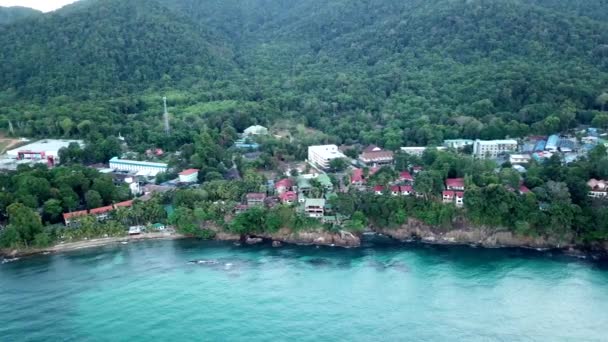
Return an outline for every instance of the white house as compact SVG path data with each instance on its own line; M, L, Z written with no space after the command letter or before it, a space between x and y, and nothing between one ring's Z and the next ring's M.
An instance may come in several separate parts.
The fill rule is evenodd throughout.
M446 147L442 146L438 147L401 147L400 150L405 153L407 154L416 156L421 157L425 151L429 148L435 148L439 151L442 151L447 149Z
M511 164L525 164L529 163L532 157L528 154L512 154L511 156L510 154L509 160Z
M323 169L328 169L331 160L347 157L339 151L337 145L321 145L317 146L308 146L308 161L319 167Z
M196 183L198 180L199 170L197 169L189 169L183 171L179 173L179 182L182 183Z

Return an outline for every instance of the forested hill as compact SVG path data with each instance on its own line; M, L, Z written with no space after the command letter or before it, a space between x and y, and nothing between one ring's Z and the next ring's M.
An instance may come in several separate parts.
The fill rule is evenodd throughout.
M43 98L83 92L102 92L113 95L112 90L132 92L150 87L174 86L174 79L185 85L197 82L196 78L213 79L224 74L230 67L231 51L222 47L222 43L178 14L167 10L155 1L139 0L105 0L101 1L91 1L46 15L0 29L0 43L4 47L0 52L2 62L2 83L15 88L22 96Z
M40 12L31 8L21 7L4 7L0 6L0 25L10 24L10 23L29 17L42 14Z
M48 15L0 28L0 78L0 129L9 126L1 116L15 121L21 133L54 135L60 132L59 128L35 123L41 119L69 117L76 123L103 113L113 118L114 125L98 127L103 135L140 131L139 125L151 125L153 132L160 132L159 117L158 97L166 92L178 118L193 117L272 124L279 120L289 120L322 130L339 143L357 141L393 148L406 144L427 144L454 137L494 138L567 129L578 123L591 123L601 106L595 99L608 89L608 26L601 13L608 12L604 0L591 0L573 6L554 0L207 0L88 0ZM151 137L132 134L136 143ZM27 111L27 122L19 115ZM81 103L75 113L74 101Z

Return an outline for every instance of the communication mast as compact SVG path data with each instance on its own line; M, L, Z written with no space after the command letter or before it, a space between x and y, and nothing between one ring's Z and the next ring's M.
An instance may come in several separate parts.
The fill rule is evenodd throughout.
M164 125L165 133L168 135L170 135L171 131L170 126L169 114L167 108L167 98L165 97L163 97L164 109Z

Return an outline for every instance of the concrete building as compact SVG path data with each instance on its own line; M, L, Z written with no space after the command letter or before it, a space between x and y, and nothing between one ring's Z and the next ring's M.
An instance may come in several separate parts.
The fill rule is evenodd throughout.
M475 141L470 139L451 139L447 140L444 140L443 146L447 148L459 149L464 147L466 146L473 145Z
M399 149L403 152L407 154L416 156L421 157L425 151L429 148L435 148L439 151L442 151L448 149L445 147L442 146L438 147L402 147Z
M243 136L247 136L265 135L269 135L269 131L266 127L258 125L253 125L255 126L251 126L244 130Z
M525 164L529 163L532 158L531 155L527 154L512 154L511 156L510 154L509 160L511 164Z
M345 155L341 153L336 145L321 145L317 146L308 146L308 161L313 164L322 169L328 169L329 165L332 160L341 158L345 158Z
M164 163L160 163L140 161L126 160L120 159L115 157L110 160L110 168L120 171L124 171L135 172L142 175L153 177L162 172L167 172L168 168L168 164Z
M464 178L450 178L445 181L446 190L455 191L464 191L465 189L465 182Z
M560 139L558 135L551 135L548 139L546 145L545 144L545 149L546 151L557 152L559 147Z
M179 182L182 183L197 183L198 181L199 170L197 169L189 169L183 171L179 173Z
M517 151L518 145L518 141L510 139L504 140L476 140L473 146L473 155L477 158L483 159L488 158L497 158L501 154L508 152L512 152Z
M313 218L323 218L325 210L326 199L306 199L304 203L304 211L307 216Z
M61 140L47 139L35 142L10 150L6 153L9 158L20 160L28 160L46 162L49 166L53 166L59 163L59 150L66 148L72 143L77 144L83 148L84 144L82 140Z

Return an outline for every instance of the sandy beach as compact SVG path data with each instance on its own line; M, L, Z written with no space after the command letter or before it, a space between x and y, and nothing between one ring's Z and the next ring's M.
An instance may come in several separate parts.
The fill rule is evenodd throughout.
M57 253L78 250L82 249L98 247L126 242L133 242L149 240L172 239L182 239L187 237L184 235L172 232L157 232L155 233L146 233L138 235L117 237L100 238L66 243L60 243L51 247L42 249L33 249L20 251L14 250L6 250L0 251L0 255L4 255L12 257L34 255L44 253Z

